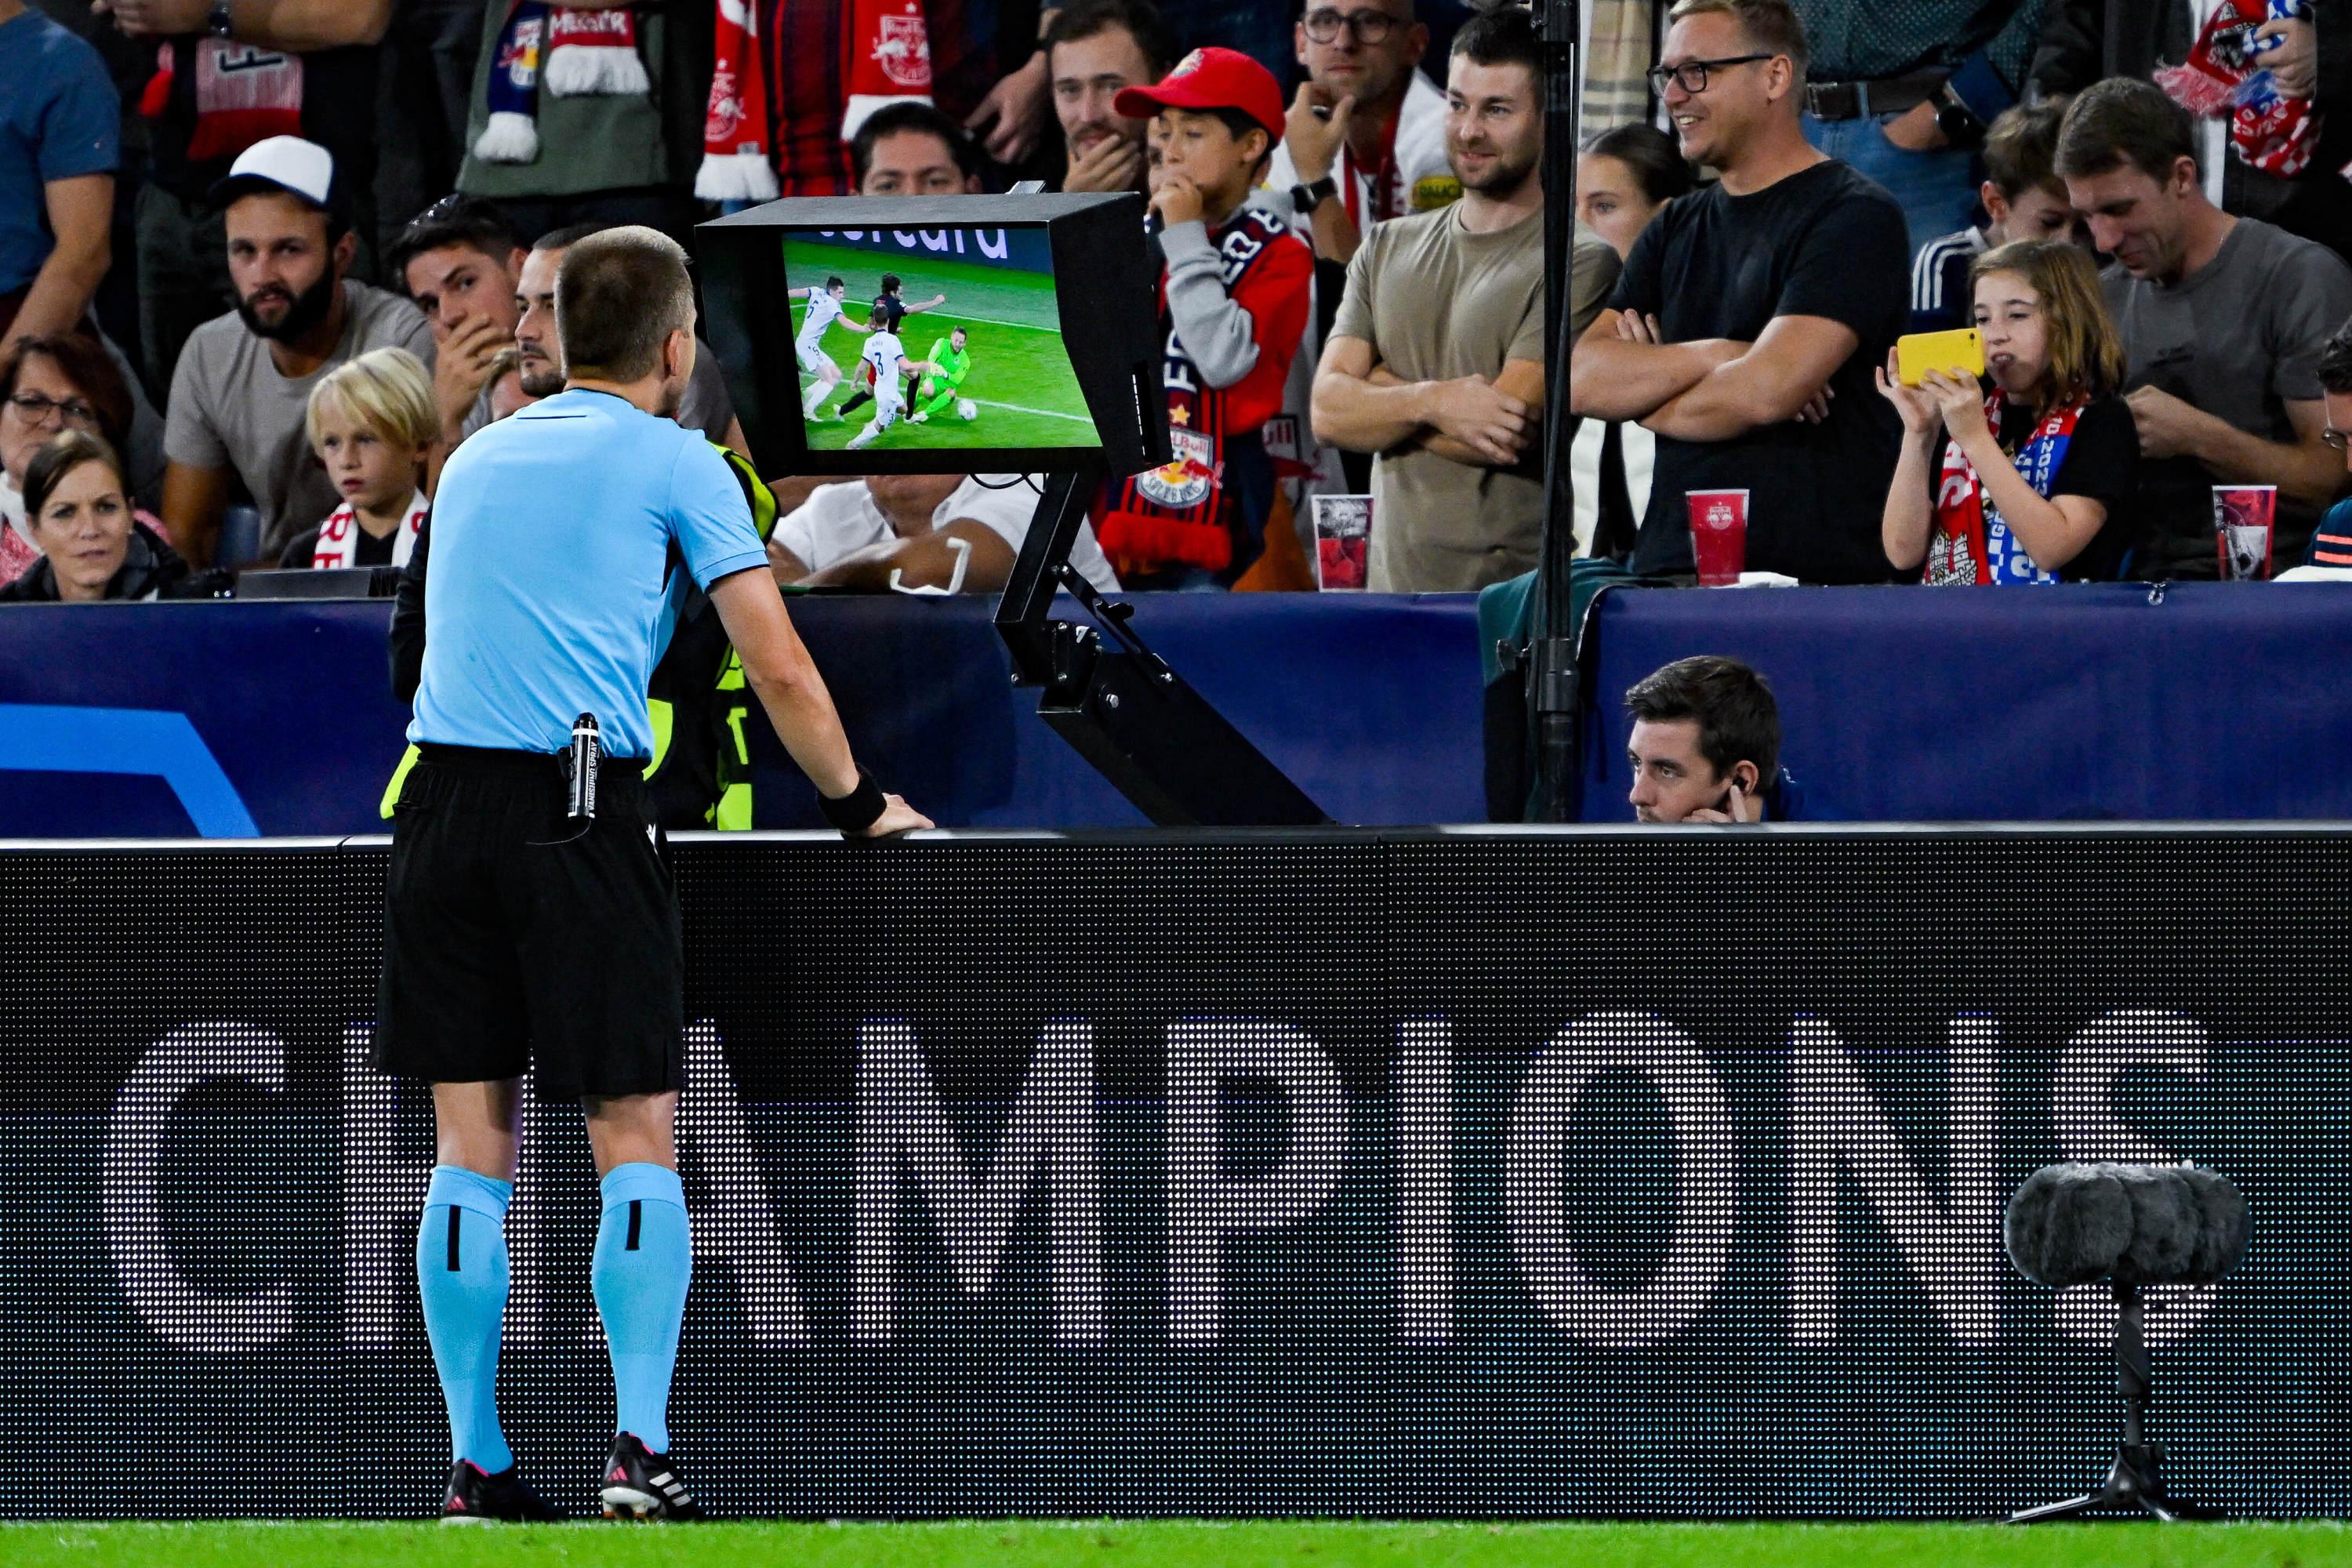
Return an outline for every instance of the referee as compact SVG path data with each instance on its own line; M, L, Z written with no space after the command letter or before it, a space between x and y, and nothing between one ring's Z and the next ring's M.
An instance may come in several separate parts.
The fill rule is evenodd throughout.
M634 226L602 231L572 245L556 279L557 330L569 377L564 391L471 437L448 460L436 498L426 647L408 737L421 751L396 806L375 1066L432 1083L438 1144L416 1248L424 1318L449 1414L454 1454L443 1519L538 1520L555 1511L520 1481L496 1413L494 1386L509 1267L502 1226L517 1164L520 1075L535 1068L541 1095L582 1101L604 1200L591 1277L615 1378L617 1431L597 1486L605 1515L692 1520L701 1511L669 1458L666 1408L692 1259L672 1130L683 1072L682 937L674 890L645 797L648 677L670 637L689 577L708 593L774 727L845 835L882 837L931 825L859 772L821 678L790 625L739 484L713 447L670 421L693 368L695 313L684 251L656 230ZM567 759L584 752L593 771L593 809L584 814ZM574 741L583 714L602 738Z

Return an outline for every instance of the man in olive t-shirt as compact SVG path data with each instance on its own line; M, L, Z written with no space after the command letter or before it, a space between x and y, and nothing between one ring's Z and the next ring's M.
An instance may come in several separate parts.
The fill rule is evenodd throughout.
M1540 410L1544 397L1543 205L1538 56L1526 13L1507 9L1476 16L1457 34L1449 65L1447 153L1465 193L1454 206L1376 226L1349 263L1347 290L1316 376L1313 407L1316 437L1343 448L1377 453L1368 586L1378 592L1473 591L1535 566L1542 522ZM1596 240L1577 247L1572 305L1595 313L1614 279L1615 253Z

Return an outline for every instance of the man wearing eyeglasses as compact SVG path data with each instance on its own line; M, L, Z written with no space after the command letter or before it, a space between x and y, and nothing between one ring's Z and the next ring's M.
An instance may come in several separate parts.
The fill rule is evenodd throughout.
M1285 137L1268 174L1268 188L1289 200L1295 227L1310 234L1318 258L1343 264L1352 259L1365 231L1377 222L1448 205L1462 194L1446 159L1444 96L1418 68L1430 31L1415 19L1411 0L1313 0L1296 27L1297 58L1308 73L1288 109Z
M1901 210L1882 188L1807 144L1799 121L1808 46L1788 0L1680 0L1654 78L1688 158L1719 171L1717 184L1669 205L1637 239L1609 309L1581 338L1571 359L1571 405L1579 416L1640 422L1659 437L1653 495L1632 562L1639 573L1681 577L1694 572L1686 499L1693 490L1748 490L1746 565L1816 583L1866 584L1887 576L1874 521L1898 456L1899 425L1870 380L1907 323L1908 249Z
M1310 436L1314 376L1345 289L1347 267L1376 223L1450 205L1463 194L1446 156L1446 98L1419 69L1430 30L1414 17L1412 0L1311 0L1293 32L1296 58L1307 73L1287 110L1285 139L1270 166L1265 185L1268 202L1312 246L1317 258L1314 308L1286 396L1284 416L1269 426L1268 438L1283 471L1306 478L1309 493L1360 492L1369 484L1370 460L1318 444Z

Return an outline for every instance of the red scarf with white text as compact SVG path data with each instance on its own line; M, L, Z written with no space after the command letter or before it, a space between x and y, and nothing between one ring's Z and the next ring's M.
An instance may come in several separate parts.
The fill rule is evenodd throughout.
M2294 177L2304 172L2317 147L2320 123L2312 100L2281 94L2255 49L2255 32L2271 19L2309 16L2309 6L2299 0L2224 0L2205 25L2187 60L2179 66L2159 67L2152 74L2158 87L2190 113L2204 118L2228 118L2233 149L2249 166L2283 177Z
M2007 524L1986 491L1983 481L1958 442L1947 441L1938 490L1934 530L1922 580L1932 585L1999 585L2054 584L2062 581L2057 574L2040 567ZM2037 423L2016 456L2015 466L2035 493L2048 500L2087 401L2078 400L2060 407ZM2004 396L1997 388L1987 398L1985 417L1997 437L2001 426Z
M762 201L774 199L781 192L772 160L772 133L769 120L769 101L758 28L757 0L718 0L714 68L706 112L705 148L693 191L698 199L718 201Z
M310 563L312 569L345 568L354 565L362 531L354 506L348 501L337 509L320 527ZM421 491L412 494L407 513L394 538L392 564L399 568L408 564L419 534L429 511L429 501Z
M848 89L840 134L844 142L852 141L866 118L888 104L904 101L931 103L932 65L926 17L921 0L851 0L844 76Z
M184 155L191 164L231 158L271 135L302 135L303 64L299 55L279 53L228 39L209 37L194 40L194 69L195 121ZM179 63L176 44L167 41L158 50L156 72L143 89L139 111L149 121L162 120L167 110Z

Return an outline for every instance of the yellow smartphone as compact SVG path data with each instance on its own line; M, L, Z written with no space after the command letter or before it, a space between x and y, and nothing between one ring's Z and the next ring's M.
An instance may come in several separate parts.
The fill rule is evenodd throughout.
M1901 336L1896 342L1898 381L1907 387L1918 387L1928 372L1978 378L1985 374L1985 360L1980 334L1975 327L1944 331Z

